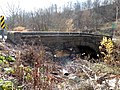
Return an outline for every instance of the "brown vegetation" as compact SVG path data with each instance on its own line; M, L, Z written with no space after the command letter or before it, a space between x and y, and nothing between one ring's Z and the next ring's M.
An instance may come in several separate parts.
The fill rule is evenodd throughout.
M92 3L92 0L87 0L87 1L82 3L82 4L79 2L78 1L74 3L68 3L68 5L60 8L63 10L59 11L59 7L55 4L56 5L52 5L48 8L44 9L39 9L33 12L26 12L21 10L20 7L10 7L10 5L7 6L9 6L8 10L10 11L10 16L7 18L6 23L8 24L9 28L9 29L13 30L13 28L20 26L22 26L34 31L57 31L79 31L85 29L92 29L96 30L102 26L104 26L105 23L112 22L116 20L116 6L120 7L119 6L119 0L115 0L115 2L111 0L94 0ZM120 14L118 10L118 19L120 16ZM23 28L19 30L22 31L23 31ZM113 24L110 24L110 28L112 25ZM17 30L19 29L14 29ZM12 13L11 11L12 9Z
M59 51L57 50L55 54L59 56L53 58L53 57L52 53L50 51L46 51L44 46L27 46L29 45L21 46L17 46L15 51L12 51L12 46L6 43L4 46L3 51L6 49L4 49L5 47L9 48L6 50L11 50L7 53L14 53L14 54L16 58L16 62L12 63L11 64L12 68L14 68L14 73L6 74L9 78L6 80L11 80L10 77L12 77L17 82L14 84L14 88L16 88L19 86L21 86L22 90L41 90L39 89L46 90L57 90L55 89L62 90L72 90L99 90L104 88L105 90L108 89L113 89L118 90L120 87L120 74L119 76L120 70L120 62L119 65L112 65L115 63L113 62L112 61L113 64L109 65L103 62L95 63L90 63L89 61L81 59L80 57L74 57L74 59L70 59L69 57L69 53L66 51ZM114 55L113 54L115 62L116 61L119 61L119 56L118 58ZM116 50L119 52L120 52L118 49ZM5 73L3 70L2 73ZM2 52L3 55L4 52ZM5 78L7 77L5 76L4 76Z
M4 81L0 84L1 85L0 89L5 87L3 82L7 80L12 82L11 88L14 90L119 90L120 88L120 40L118 39L114 44L113 52L111 53L109 58L107 58L108 63L104 62L106 60L102 60L103 62L97 62L92 63L86 60L82 59L81 59L80 55L77 56L73 54L73 58L70 58L70 52L65 51L61 50L55 50L55 52L54 53L46 50L44 46L41 45L37 46L23 45L25 46L16 46L11 44L5 43L0 44L1 53L0 62L0 81ZM76 31L94 29L94 31L101 27L105 29L103 26L107 27L111 27L111 22L115 21L116 17L116 11L115 7L120 5L119 0L115 0L115 2L113 2L109 0L103 0L103 2L99 0L94 0L94 2L90 1L92 0L86 0L88 1L81 4L78 2L74 3L73 7L70 7L72 6L68 4L66 8L65 6L62 11L58 12L58 8L57 5L53 5L50 7L46 9L38 9L37 11L33 12L29 12L27 13L19 10L19 8L16 9L9 7L10 10L13 10L10 14L6 21L10 29L16 31L27 31L29 30L25 28L28 28L35 31L44 31L42 30L49 31ZM10 61L12 57L16 60L11 62L7 60L9 56L12 56L10 59L9 57ZM12 71L6 72L6 68L12 68ZM118 28L118 32L116 32L116 35L119 35L119 26ZM120 12L118 12L118 19L120 16ZM34 43L36 42L31 41L30 43ZM6 85L6 87L11 87ZM108 57L108 54L105 55ZM105 58L103 57L103 59L107 59Z

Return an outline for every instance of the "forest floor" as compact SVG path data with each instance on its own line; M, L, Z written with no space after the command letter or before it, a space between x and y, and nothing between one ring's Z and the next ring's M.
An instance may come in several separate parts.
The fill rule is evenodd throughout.
M115 45L114 56L114 62L110 64L106 64L105 62L100 62L94 63L80 58L73 55L73 58L69 57L69 54L58 54L58 57L53 57L52 53L51 52L46 50L46 47L42 46L31 46L27 45L21 46L17 46L4 42L0 42L0 90L120 90L120 46L118 42Z

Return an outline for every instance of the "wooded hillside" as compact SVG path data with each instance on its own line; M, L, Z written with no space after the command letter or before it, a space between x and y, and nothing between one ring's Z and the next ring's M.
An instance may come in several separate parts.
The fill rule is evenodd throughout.
M8 4L9 13L9 17L7 17L6 23L7 23L9 28L12 29L15 27L20 26L26 27L27 28L31 30L40 30L38 31L45 30L57 30L66 31L64 30L73 31L83 29L89 29L94 28L95 30L100 27L103 26L104 26L104 24L108 22L109 22L111 26L112 24L111 22L116 20L116 17L120 17L119 7L120 5L120 1L118 0L94 0L92 3L92 0L88 0L85 2L81 3L77 1L76 3L69 2L66 6L65 4L64 7L59 7L55 4L56 5L51 5L50 7L45 9L41 9L41 8L34 11L28 12L24 11L26 10L20 10L22 9L18 6L19 7L14 7L14 5L10 5ZM116 14L117 12L118 10L118 14Z

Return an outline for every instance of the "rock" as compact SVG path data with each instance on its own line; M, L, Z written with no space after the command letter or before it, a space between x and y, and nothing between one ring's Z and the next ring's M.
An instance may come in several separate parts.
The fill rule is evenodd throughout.
M73 74L70 74L69 77L69 79L75 79L77 76Z
M110 88L108 89L113 90L114 88L114 90L119 89L120 89L120 80L117 80L116 78L112 78L114 79L106 80ZM119 87L119 88L118 89L118 87ZM116 88L117 89L115 89L115 88Z
M62 70L63 75L68 76L69 75L68 71L63 68L63 72Z

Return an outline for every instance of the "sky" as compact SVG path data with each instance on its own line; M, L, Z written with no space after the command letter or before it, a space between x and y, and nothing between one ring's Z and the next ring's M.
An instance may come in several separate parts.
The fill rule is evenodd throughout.
M39 8L43 8L43 9L48 7L53 4L57 4L59 8L60 7L63 6L63 5L68 3L69 2L74 2L78 1L83 2L87 0L0 0L0 15L9 16L7 15L9 11L9 7L17 6L15 7L19 6L22 10L28 11L32 11Z

